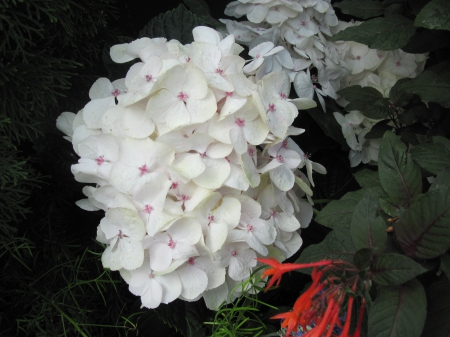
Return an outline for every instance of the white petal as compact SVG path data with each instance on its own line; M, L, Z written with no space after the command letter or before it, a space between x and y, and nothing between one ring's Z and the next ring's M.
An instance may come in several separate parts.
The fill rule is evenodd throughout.
M133 270L140 267L144 260L144 251L142 247L142 243L140 241L136 241L130 238L124 237L121 239L119 239L118 245L120 253L120 260L123 267L128 270Z
M142 304L146 307L150 309L154 309L158 307L160 304L162 300L163 289L160 283L153 279L149 282L150 284L147 290L141 297Z
M172 163L171 168L178 174L190 180L197 177L204 172L206 167L201 157L198 153L182 153L177 155Z
M180 278L182 285L182 289L181 294L184 298L188 299L193 299L200 295L206 288L208 283L208 279L206 273L200 269L195 267L195 260L193 261L194 265L188 265L178 270L177 271L180 276Z
M150 257L150 265L153 270L158 271L163 271L167 269L172 261L172 248L167 245L169 244L165 243L156 243L151 245L149 249Z
M112 93L114 90L114 88L112 84L109 79L105 78L98 78L91 87L89 92L89 96L91 100L106 98L110 98L112 97Z
M272 181L279 189L283 191L287 191L291 189L294 185L295 181L295 177L292 171L289 169L284 165L282 165L270 171L269 170L270 177Z
M173 301L178 298L181 293L182 286L181 285L181 281L178 273L174 271L170 273L162 275L156 275L155 277L160 284L163 290L161 302L167 304Z

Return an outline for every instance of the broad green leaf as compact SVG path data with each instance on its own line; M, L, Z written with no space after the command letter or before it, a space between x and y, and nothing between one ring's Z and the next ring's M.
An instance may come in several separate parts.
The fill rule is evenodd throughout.
M350 236L347 231L332 230L321 243L312 245L306 248L301 254L296 263L302 263L313 262L325 259L343 260L352 263L354 254L357 250L352 241ZM311 269L302 269L301 272L309 273L313 270Z
M432 136L433 143L438 143L443 144L448 151L450 151L450 140L444 137L440 136L434 136L433 138Z
M442 143L427 143L425 144L421 144L412 148L411 151L411 155L412 159L416 162L423 168L432 174L436 175L450 165L450 153Z
M412 21L400 15L394 15L386 17L372 19L362 23L361 25L347 28L329 39L331 41L354 41L368 45L371 49L392 50L403 47L414 34L415 29L412 25Z
M168 40L175 39L184 44L192 43L193 39L192 30L197 26L204 25L203 21L187 9L181 4L175 9L159 15L151 20L139 33L139 37L149 37L151 38L164 37Z
M416 123L423 118L427 118L428 116L427 107L423 104L412 107L401 114L399 115L399 119L403 124L410 125Z
M401 90L408 93L413 93L419 95L423 100L428 101L435 102L446 108L450 108L450 61L446 60L429 68L415 78L400 85Z
M450 248L450 186L443 186L436 189L430 190L425 194L421 195L405 212L401 217L394 230L396 240L408 256L423 259L429 259L434 258L440 255Z
M385 213L392 217L395 217L399 216L400 208L402 205L403 199L398 199L390 197L380 197L378 200L380 206Z
M349 0L345 0L335 4L332 6L339 8L345 14L357 17L365 20L374 17L380 16L384 14L385 8L382 3L378 1L366 0L361 0L355 1Z
M390 197L411 201L415 196L421 193L422 185L420 169L413 161L410 155L406 153L406 146L400 141L396 135L391 132L386 132L381 143L379 152L378 171L382 187Z
M341 96L346 100L350 102L345 108L348 111L358 110L366 116L373 119L382 119L390 115L389 104L387 99L383 98L383 95L377 90L371 87L362 87L358 85L353 85L355 86L348 87L338 91L337 94Z
M363 137L366 139L377 139L382 138L386 131L390 131L394 128L393 127L386 124L390 122L390 120L383 120L379 122L372 126L371 130Z
M352 217L351 226L351 234L353 242L357 249L368 248L373 249L375 253L382 253L386 246L386 239L387 235L386 230L386 225L384 219L378 215L378 211L379 207L378 202L378 196L372 191L368 191L364 195L360 202L357 204Z
M404 78L399 80L398 80L389 92L389 98L396 107L401 107L409 103L413 98L413 94L407 93L406 93L402 90L401 89L401 84L406 82L410 80L409 78Z
M189 7L191 11L201 19L207 24L212 26L215 27L223 26L223 24L212 16L209 8L207 3L203 0L183 0Z
M404 142L415 146L419 145L419 141L416 134L411 130L407 127L406 128L402 128L398 131L400 131L400 139Z
M334 117L332 113L325 113L320 109L315 108L306 110L308 113L321 128L325 134L333 139L341 145L343 149L350 149L342 133L342 128L339 124Z
M426 269L416 262L406 256L399 254L393 254L384 254L375 256L372 264L370 270L373 276L372 279L380 285L397 285L402 284L427 271Z
M422 285L417 280L413 280L399 286L380 287L376 298L368 315L368 337L420 337L425 321L427 304L425 292Z
M353 262L356 267L360 270L363 270L369 266L373 255L373 250L369 248L362 248L357 251L353 257Z
M414 22L414 26L418 27L422 27L430 29L450 30L450 19L449 15L450 11L450 2L447 0L431 0L419 13L416 18Z
M320 212L315 219L316 222L327 227L334 229L350 230L352 218L355 207L361 199L368 189L362 189L357 191L346 193L341 199L332 201L325 206ZM385 196L380 186L371 189L379 195Z
M442 186L446 186L450 185L450 165L443 170L440 172L439 172L434 181L431 185L430 188L430 190L442 187Z
M367 169L364 169L354 174L354 176L358 183L362 188L371 187L375 187L380 186L380 182L378 172Z
M450 334L450 282L448 277L444 275L441 275L438 280L434 282L426 289L427 302L427 314L425 324L421 337L448 337Z
M446 275L449 280L450 278L450 255L446 254L442 255L441 255L440 259L441 264L441 268ZM450 292L450 287L449 290Z
M444 47L448 46L450 42L450 31L440 30L433 30L426 29L422 30L417 30L413 37L409 41L402 49L405 52L413 54L430 52Z
M370 87L362 87L359 85L354 85L340 90L336 93L341 96L346 100L350 102L355 101L367 101L374 102L384 97L382 95L378 90Z

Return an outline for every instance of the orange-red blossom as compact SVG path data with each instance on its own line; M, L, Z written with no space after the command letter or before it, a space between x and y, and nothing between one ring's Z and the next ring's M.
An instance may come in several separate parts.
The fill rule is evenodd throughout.
M349 334L354 298L354 296L348 296L347 315L346 321L343 327L341 325L340 316L342 316L341 309L347 295L344 287L350 287L354 293L358 281L358 277L349 278L347 281L343 282L337 277L332 278L327 276L327 271L331 269L336 269L338 270L349 263L342 261L324 260L316 262L303 264L289 263L283 264L272 258L268 259L262 258L258 258L257 260L273 267L263 271L262 278L272 276L267 286L266 291L275 284L279 285L282 275L286 272L301 269L315 267L311 276L313 281L310 287L296 300L292 311L276 315L271 319L283 319L282 328L286 328L286 337L290 336L292 331L297 331L298 327L302 327L303 331L307 331L307 326L315 326L303 335L303 337L331 337L335 336L348 337L360 337L361 324L364 314L364 299L361 303L360 314L358 320L357 327L353 335ZM333 333L335 326L342 327L342 332L337 335Z

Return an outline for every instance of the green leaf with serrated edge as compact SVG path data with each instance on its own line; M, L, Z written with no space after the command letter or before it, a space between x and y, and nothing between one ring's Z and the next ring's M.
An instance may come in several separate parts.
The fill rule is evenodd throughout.
M417 162L420 166L432 174L436 175L448 166L450 165L450 153L443 144L439 143L428 143L426 144L421 144L412 148L411 151L411 156L413 160Z
M400 87L404 92L416 94L426 101L436 102L446 108L450 108L450 60L446 60L429 68L415 78L402 84Z
M400 15L393 15L388 17L371 19L362 23L361 25L353 27L349 27L341 31L329 39L331 41L353 41L368 45L371 49L390 50L397 49L403 47L415 33L415 29L412 25L412 21Z
M438 143L443 144L448 151L450 151L450 140L444 137L440 136L434 136L433 138L432 136L433 143Z
M373 88L369 87L362 87L359 85L354 85L337 91L337 94L341 96L346 100L350 102L355 101L362 101L375 102L384 97L379 91Z
M420 337L425 322L427 302L425 292L422 285L416 280L412 280L402 285L398 286L379 287L377 296L368 315L368 337Z
M400 122L406 125L411 125L418 122L418 121L428 117L427 107L422 103L419 104L421 105L417 105L403 112L399 115L399 118Z
M386 124L390 122L390 120L384 120L379 122L372 126L371 130L363 137L366 139L377 139L382 138L385 132L390 131L394 128L393 127Z
M450 18L448 14L450 11L450 2L447 0L431 0L419 13L416 18L414 22L414 26L418 27L422 27L430 29L450 30Z
M375 253L381 253L384 251L386 244L386 227L384 219L378 215L378 196L372 191L368 191L364 195L358 204L357 204L352 217L351 226L351 234L353 242L357 249L365 248L369 248L373 249Z
M372 275L372 280L380 285L399 285L427 271L427 270L409 257L399 254L390 254L376 255L370 268L370 271Z
M420 170L418 166L406 152L406 146L391 132L386 132L381 143L379 151L378 171L382 187L390 197L401 199L405 199L409 201L417 195L421 193L422 185Z
M366 116L373 119L383 119L391 114L389 107L388 99L384 98L381 93L377 90L373 88L369 87L362 87L358 85L353 85L355 86L348 87L338 91L337 94L341 96L346 100L350 102L345 108L348 111L358 110Z
M427 315L424 328L421 337L446 337L450 336L450 283L449 279L446 275L442 275L426 289L427 303Z
M430 190L426 193L422 195L404 212L399 221L394 228L395 239L406 253L409 256L421 259L429 259L437 257L446 251L450 246L450 186L443 186L436 189Z
M448 278L450 279L450 255L446 254L440 256L440 267L447 277Z
M333 229L337 229L350 230L351 222L354 210L356 205L361 199L368 189L362 189L360 190L346 193L340 200L336 200L332 201L325 206L316 217L315 221L322 225ZM380 195L385 195L381 187L377 186L370 189Z
M371 261L373 254L373 250L370 248L362 248L357 251L353 257L353 262L356 267L360 270L363 270L368 267Z
M401 200L393 198L387 197L383 198L378 199L380 207L382 208L385 213L392 217L397 217L399 214L399 204Z
M378 172L367 169L364 169L354 174L354 176L358 183L362 188L371 187L377 187L381 185L379 178Z
M409 78L405 78L398 80L389 92L389 98L396 107L401 107L409 103L413 98L413 94L407 93L404 92L400 87L401 84L406 82L410 80Z
M450 42L450 32L441 30L430 30L427 29L423 30L417 30L413 37L409 41L402 49L405 52L413 54L418 54L430 52L448 46Z
M325 113L320 109L315 108L306 110L308 113L320 127L328 137L330 137L340 144L344 150L350 149L342 133L342 128L339 124L334 117L332 113Z
M431 185L430 188L430 190L442 187L442 186L446 186L450 185L450 165L443 170L440 172L439 172L434 181Z
M389 100L388 98L383 98L376 101L372 104L367 104L366 107L361 110L361 114L362 113L367 117L373 119L382 119L392 115L393 111L393 110L390 109Z
M334 4L334 7L340 8L343 13L349 15L366 20L367 19L383 15L385 8L381 2L369 0L365 0L351 1L344 0L344 1Z
M354 245L348 232L339 230L332 230L321 243L312 245L306 248L301 254L296 263L302 263L313 262L325 259L342 260L352 263L353 259L353 256L357 249ZM313 268L298 270L309 274Z
M181 3L177 8L166 13L161 14L151 20L139 33L139 37L148 37L153 38L162 37L167 38L167 40L175 39L184 44L192 43L193 39L192 30L197 26L204 25L203 21L191 12L187 10Z

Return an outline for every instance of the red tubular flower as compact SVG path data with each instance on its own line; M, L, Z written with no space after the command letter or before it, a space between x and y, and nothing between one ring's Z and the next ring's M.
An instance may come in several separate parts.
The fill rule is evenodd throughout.
M365 299L363 298L361 302L361 303L358 320L356 329L354 333L353 337L360 337L361 335L361 328L364 315L365 309Z
M271 288L274 284L276 282L277 287L281 280L281 276L285 273L295 270L314 267L319 266L327 266L333 264L333 261L329 260L324 260L316 262L302 264L290 263L286 263L284 264L279 262L273 258L257 258L256 260L263 263L273 267L266 270L262 273L262 278L272 276L266 288L266 291Z

